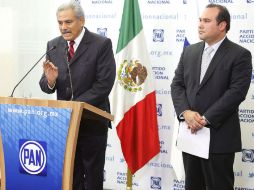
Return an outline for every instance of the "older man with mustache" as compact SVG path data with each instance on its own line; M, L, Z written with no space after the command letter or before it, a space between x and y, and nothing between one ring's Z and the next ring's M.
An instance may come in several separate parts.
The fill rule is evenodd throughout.
M85 21L84 13L82 8L78 3L70 2L59 7L57 11L57 18L61 35L48 42L47 49L56 46L55 50L49 53L43 67L44 72L40 81L41 90L47 93L52 93L57 92L57 100L69 100L86 102L108 112L110 106L108 96L114 83L115 75L115 62L113 53L111 40L91 32L84 27ZM73 180L73 190L85 189L88 190L103 190L103 174L105 159L105 153L107 141L107 132L110 125L109 121L97 121L90 119L85 120L81 120L77 145L75 158Z

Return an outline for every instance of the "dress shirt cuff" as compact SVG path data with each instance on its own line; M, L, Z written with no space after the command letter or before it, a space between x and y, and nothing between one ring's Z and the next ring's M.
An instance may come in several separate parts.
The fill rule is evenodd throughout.
M206 118L204 115L202 117L207 123L208 124L210 125L210 123Z
M184 116L182 115L187 111L189 110L187 110L183 111L179 116L179 119L185 120Z
M50 86L48 83L48 88L51 90L53 90L55 87L56 82L52 85L54 86Z

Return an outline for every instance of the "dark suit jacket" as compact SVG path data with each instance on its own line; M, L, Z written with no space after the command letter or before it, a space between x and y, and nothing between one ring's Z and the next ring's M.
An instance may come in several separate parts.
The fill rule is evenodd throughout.
M115 75L115 62L113 53L111 40L91 32L85 27L85 34L78 47L73 58L69 64L71 74L73 89L73 100L88 103L108 112L110 112L110 108L108 96L114 83ZM54 65L58 67L59 76L57 77L55 88L52 90L48 87L46 78L44 73L40 81L41 90L47 93L53 93L56 91L58 100L70 100L71 91L70 90L70 80L68 72L66 51L67 43L62 36L60 36L48 42L47 50L56 45L56 49L50 52L47 57Z
M173 103L178 116L186 110L196 111L205 116L210 123L209 127L211 132L210 147L210 153L227 153L241 151L241 139L240 124L238 114L238 108L240 104L245 98L250 84L252 69L252 62L251 53L244 48L230 41L226 38L222 43L216 52L202 81L200 85L200 76L201 60L204 47L204 42L200 42L184 49L182 54L171 85L171 91Z

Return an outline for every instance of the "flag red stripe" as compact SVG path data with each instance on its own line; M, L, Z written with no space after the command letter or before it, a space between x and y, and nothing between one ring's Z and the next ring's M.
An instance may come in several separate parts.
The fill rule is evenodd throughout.
M118 123L117 128L117 133L121 142L122 152L130 170L133 174L142 167L160 151L159 142L157 122L157 117L155 91L149 94L142 100L135 105L129 110L124 114L124 118Z

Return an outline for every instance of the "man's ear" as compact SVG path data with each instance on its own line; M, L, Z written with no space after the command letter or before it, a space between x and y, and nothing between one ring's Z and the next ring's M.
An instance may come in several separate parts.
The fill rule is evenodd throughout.
M219 23L219 28L221 31L225 30L226 31L227 24L226 21L223 21Z
M85 25L85 21L84 17L80 17L81 26L84 27Z

